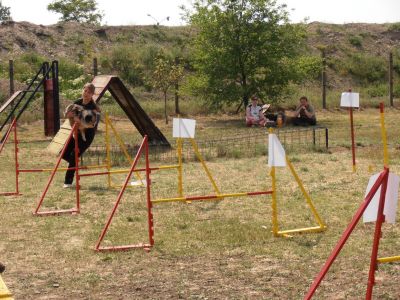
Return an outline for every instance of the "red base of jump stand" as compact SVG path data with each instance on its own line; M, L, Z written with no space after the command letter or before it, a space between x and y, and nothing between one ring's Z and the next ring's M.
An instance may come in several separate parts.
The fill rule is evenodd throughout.
M102 252L124 251L127 251L133 249L142 249L149 253L150 249L151 251L152 245L148 244L137 244L135 245L116 246L103 247L95 248L95 251Z

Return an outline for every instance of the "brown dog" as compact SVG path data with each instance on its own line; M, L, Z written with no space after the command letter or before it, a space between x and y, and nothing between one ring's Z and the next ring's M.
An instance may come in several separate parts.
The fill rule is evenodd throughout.
M72 127L75 122L79 120L80 122L79 128L78 128L83 140L86 141L85 130L85 129L90 128L94 128L96 124L97 120L96 112L92 110L88 110L83 108L82 106L76 104L72 104L67 106L64 113L65 117L69 119L71 127ZM72 113L72 117L68 117L68 114L69 116L71 111Z

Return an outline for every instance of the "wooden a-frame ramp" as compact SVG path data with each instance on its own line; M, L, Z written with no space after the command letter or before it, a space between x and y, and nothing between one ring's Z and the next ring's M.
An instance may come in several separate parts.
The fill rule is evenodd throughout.
M157 128L153 122L119 78L119 77L111 75L101 75L95 77L92 82L96 88L93 98L96 103L100 102L101 98L107 90L108 90L143 137L147 134L150 145L162 145L170 147L170 144L161 131Z

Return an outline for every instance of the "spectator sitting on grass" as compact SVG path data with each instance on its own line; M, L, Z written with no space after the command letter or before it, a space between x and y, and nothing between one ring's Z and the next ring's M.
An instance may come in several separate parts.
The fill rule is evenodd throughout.
M299 126L317 125L316 124L316 120L315 111L312 105L309 104L308 101L307 97L303 96L299 99L300 103L296 109L294 115L294 125Z
M246 124L249 128L253 125L257 125L261 127L264 127L267 121L267 120L262 112L262 107L258 105L258 100L260 99L256 96L252 96L251 98L251 102L246 109Z

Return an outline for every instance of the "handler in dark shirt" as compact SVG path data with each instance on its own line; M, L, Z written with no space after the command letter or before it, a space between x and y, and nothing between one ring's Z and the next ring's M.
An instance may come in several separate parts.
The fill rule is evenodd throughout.
M93 97L95 91L95 87L92 83L88 83L84 85L82 93L82 98L73 103L81 106L85 109L89 110L93 110L100 114L100 109L98 105L94 102ZM95 136L96 127L92 128L85 129L85 133L86 141L83 140L80 134L78 134L78 139L79 157L88 149L92 142ZM69 143L63 156L63 159L69 163L67 168L75 168L75 139L72 137ZM75 170L67 170L65 175L64 188L68 188L72 186L72 183L74 178ZM73 116L71 111L66 117L68 118Z

